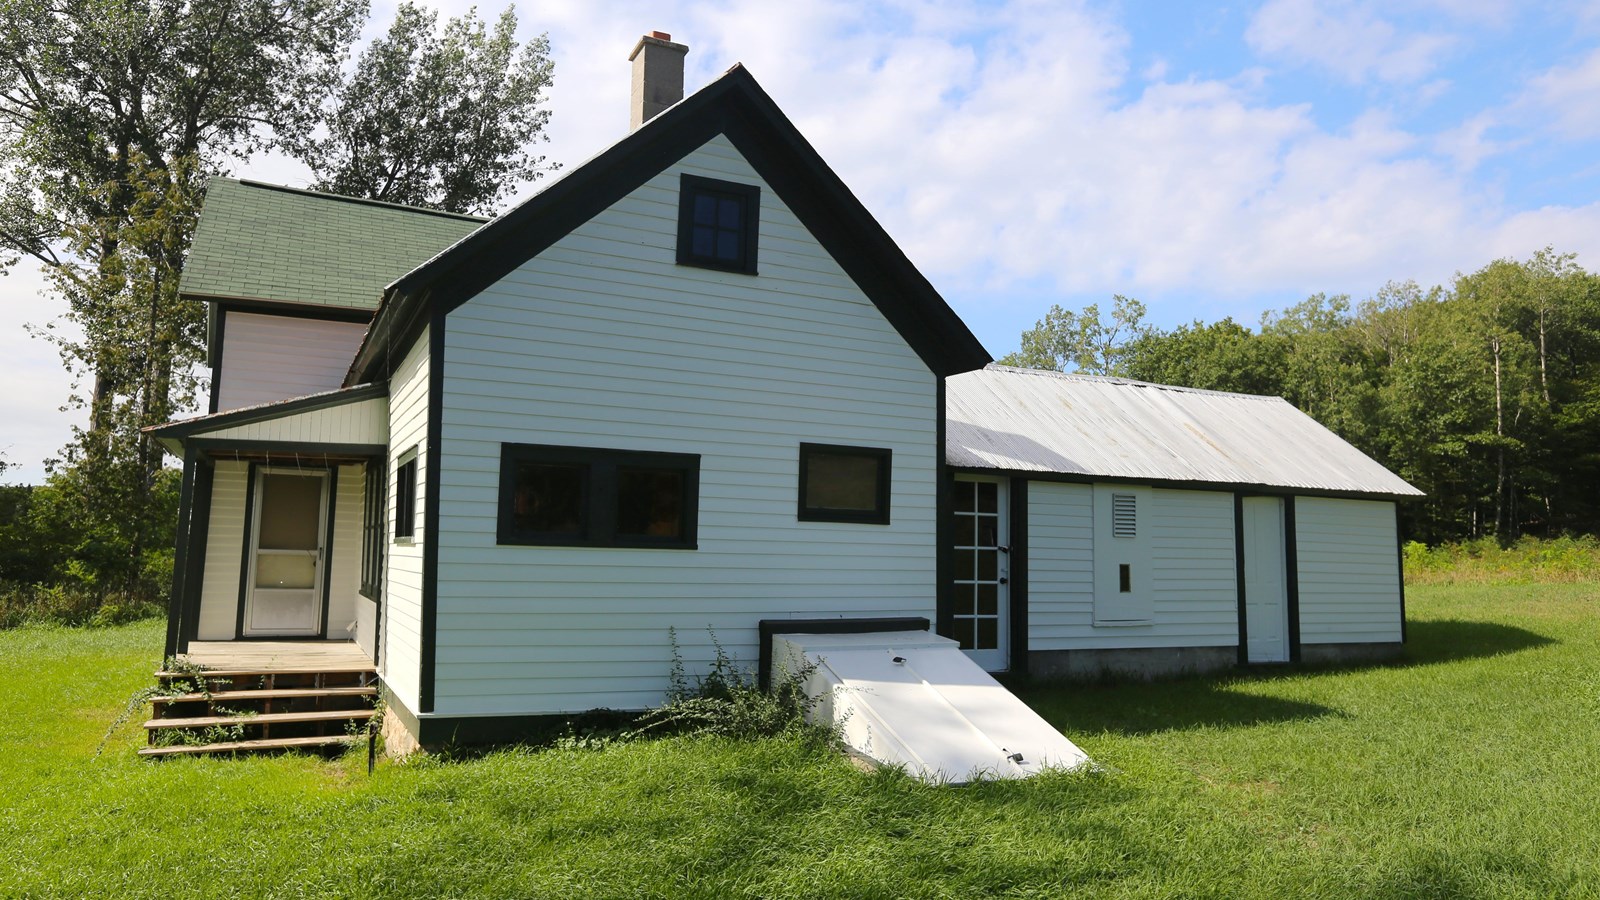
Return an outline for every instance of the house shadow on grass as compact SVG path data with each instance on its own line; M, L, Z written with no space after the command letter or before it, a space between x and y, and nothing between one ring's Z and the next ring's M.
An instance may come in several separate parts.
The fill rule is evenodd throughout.
M1518 627L1488 622L1459 620L1423 620L1407 622L1407 639L1404 657L1396 662L1401 665L1426 665L1497 656L1556 644L1555 639Z

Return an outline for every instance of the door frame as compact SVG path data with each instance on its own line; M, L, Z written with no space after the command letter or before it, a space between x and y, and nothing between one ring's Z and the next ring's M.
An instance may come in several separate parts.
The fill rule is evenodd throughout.
M1244 499L1248 497L1269 497L1281 500L1283 523L1284 557L1288 655L1288 665L1301 661L1301 650L1297 544L1295 524L1295 495L1260 492L1235 491L1234 496L1234 517L1238 634L1238 662L1240 666L1263 665L1282 665L1286 663L1252 663L1249 657L1246 584L1245 579L1246 568L1244 530Z
M333 540L338 493L338 466L333 464L286 464L270 461L264 462L251 461L247 470L243 535L234 640L319 640L327 638L332 573L334 562ZM245 625L253 584L259 513L258 495L264 486L259 474L276 472L292 474L302 474L315 471L322 474L325 494L320 520L322 553L314 589L318 601L317 630L313 633L301 634L249 635L245 633Z
M1018 629L1016 596L1017 573L1023 567L1016 552L1017 492L1015 486L1020 481L1006 476L967 472L952 472L950 482L952 496L957 484L986 482L997 484L997 505L998 587L1003 593L997 604L998 618L1004 620L997 624L998 652L1000 663L999 667L983 666L988 672L1016 672L1018 655L1015 638ZM945 637L953 637L956 612L957 579L952 568L939 593L947 608L940 611L939 621L951 623ZM954 559L955 516L953 495L947 529L941 529L941 551ZM1025 635L1025 619L1022 625Z

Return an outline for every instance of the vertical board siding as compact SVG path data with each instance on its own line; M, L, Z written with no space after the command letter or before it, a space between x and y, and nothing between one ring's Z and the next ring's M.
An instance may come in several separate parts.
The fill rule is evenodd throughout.
M433 537L424 533L421 511L431 499L426 496L426 479L419 474L426 471L426 440L428 413L429 337L426 328L391 377L389 411L389 454L387 465L386 523L383 538L385 545L385 581L383 592L381 671L385 684L408 710L418 709L421 652L422 542ZM394 540L395 471L399 457L412 447L419 448L418 462L416 530L412 542L399 543Z
M268 420L203 432L198 435L210 439L228 439L244 441L281 441L310 443L383 444L387 442L388 425L387 398L377 397Z
M331 544L332 566L328 598L327 637L334 639L352 638L357 617L357 593L359 588L365 484L363 467L358 465L339 466L334 526Z
M598 707L639 708L659 702L669 686L672 628L691 672L712 658L711 636L753 669L760 618L936 614L937 381L902 338L727 141L719 136L448 315L445 337L436 707L439 714L571 712ZM698 550L660 550L496 546L497 485L502 441L700 454ZM759 277L675 265L680 172L761 186ZM891 525L797 522L798 448L802 441L892 449Z
M241 461L217 461L215 465L209 528L202 580L199 620L196 640L231 640L235 638L245 526L245 501L247 490L248 463Z
M1393 502L1299 497L1295 503L1301 644L1382 642L1401 641L1400 571L1396 548L1395 515Z
M1238 637L1232 494L1210 492L1152 489L1139 510L1139 529L1149 534L1148 568L1154 604L1153 622L1145 625L1095 626L1094 486L1031 481L1029 486L1028 537L1029 630L1030 650L1097 649L1234 645Z
M218 392L218 412L339 388L366 331L367 324L227 311L226 315L220 381L213 389Z

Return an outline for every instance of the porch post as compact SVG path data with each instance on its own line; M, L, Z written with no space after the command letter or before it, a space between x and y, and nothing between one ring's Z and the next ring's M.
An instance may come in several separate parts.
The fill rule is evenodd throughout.
M169 599L167 631L163 659L170 658L178 653L182 617L185 610L185 584L188 567L189 526L192 518L193 490L198 453L192 448L186 446L181 484L179 518L176 530L173 582Z
M197 459L192 496L188 566L184 579L184 609L179 644L181 652L187 652L189 643L197 637L211 514L215 461L202 451Z

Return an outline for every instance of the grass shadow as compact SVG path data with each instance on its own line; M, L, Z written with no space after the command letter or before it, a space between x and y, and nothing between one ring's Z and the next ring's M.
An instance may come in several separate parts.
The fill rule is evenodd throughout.
M1232 728L1345 715L1342 711L1324 705L1232 690L1232 686L1241 680L1237 672L1223 675L1192 677L1167 681L1118 684L1057 682L1018 686L1015 691L1028 705L1053 724L1079 733L1105 731L1134 735L1207 727Z
M1408 621L1405 657L1396 661L1403 665L1426 665L1498 656L1556 644L1558 640L1519 627L1489 622L1450 619Z

